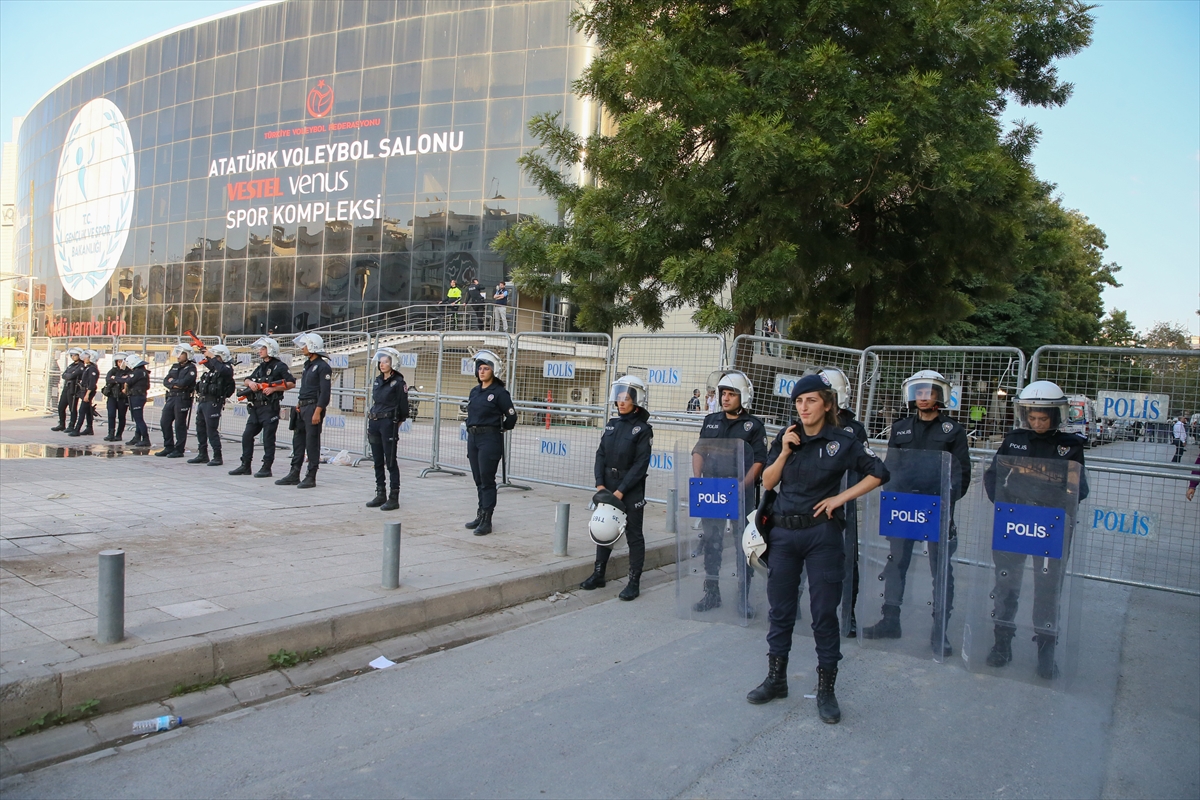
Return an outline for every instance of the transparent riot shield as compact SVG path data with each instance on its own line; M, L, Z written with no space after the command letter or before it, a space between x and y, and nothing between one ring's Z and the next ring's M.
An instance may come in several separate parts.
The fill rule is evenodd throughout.
M958 573L972 585L962 640L962 659L971 671L1066 689L1075 672L1080 626L1080 581L1069 574L1069 559L1084 557L1085 538L1073 536L1079 500L1086 495L1086 476L1078 463L1064 460L1036 459L996 455L977 486L973 486L968 539L970 553Z
M674 459L675 487L682 506L677 521L677 613L680 618L747 625L766 618L765 578L749 568L742 547L742 534L757 501L755 485L746 486L747 467L752 463L752 452L744 441L736 439L701 439L691 448L677 446Z
M947 628L954 602L954 579L951 561L958 544L953 518L952 457L948 452L889 448L886 459L891 478L879 491L870 493L860 500L860 593L858 605L858 639L862 647L887 650L941 662L952 653L951 642L955 640Z

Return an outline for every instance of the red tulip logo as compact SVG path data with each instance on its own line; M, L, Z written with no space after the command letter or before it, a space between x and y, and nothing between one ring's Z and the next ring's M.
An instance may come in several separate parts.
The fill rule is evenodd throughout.
M313 118L320 118L326 116L332 110L334 95L332 87L327 86L323 78L315 88L311 89L307 97L307 111Z

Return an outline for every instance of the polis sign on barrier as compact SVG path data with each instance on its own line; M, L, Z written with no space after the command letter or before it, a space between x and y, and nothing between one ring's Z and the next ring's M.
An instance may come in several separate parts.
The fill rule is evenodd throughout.
M1116 392L1104 390L1098 393L1099 416L1106 419L1154 422L1167 420L1170 409L1170 395L1132 392Z
M996 550L1058 559L1062 557L1067 516L1063 509L1008 503L995 503L994 510L992 549Z
M1143 539L1154 538L1154 525L1152 516L1144 511L1133 510L1107 509L1098 507L1092 510L1092 530L1098 532L1119 533Z
M330 366L335 369L345 369L349 367L349 356L344 354L330 356L329 359Z
M780 373L775 376L774 386L773 390L775 395L786 398L790 398L791 392L794 385L802 377Z
M681 369L671 366L660 366L658 367L651 367L648 371L648 385L663 385L676 386L681 384Z
M399 353L399 363L398 368L405 369L416 369L418 365L418 354L412 353Z
M575 366L573 362L569 361L548 361L543 361L543 378L550 378L570 380L574 380L575 376Z
M664 471L673 471L674 467L673 453L668 452L652 452L649 469Z
M689 509L691 518L724 519L737 519L740 515L738 491L738 478L690 478L689 483Z
M880 514L879 535L887 537L939 542L941 527L940 510L941 498L932 495L898 492L880 492Z
M539 455L565 458L569 457L569 443L562 440L555 440L539 439Z

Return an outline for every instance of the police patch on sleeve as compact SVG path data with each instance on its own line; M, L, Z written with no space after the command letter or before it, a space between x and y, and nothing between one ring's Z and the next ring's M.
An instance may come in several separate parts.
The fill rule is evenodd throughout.
M953 427L950 422L943 422L942 429L944 433L950 433Z
M495 397L495 395L493 394L489 394L487 398L488 401L493 401Z
M863 445L863 449L865 453L872 457L877 457L873 450L868 445L864 443Z
M831 457L835 455L840 449L840 445L837 441L833 441L826 444L826 451Z
M632 430L632 435L635 435L639 433L641 429L642 429L640 425L639 426L635 426Z
M849 433L853 434L854 432L854 428L850 426L846 426L842 429Z
M515 415L515 411L513 408L509 408L506 413L511 416Z
M752 430L753 426L753 422L748 421L744 423L744 430L748 432Z
M1069 453L1071 448L1068 446L1062 445L1057 446L1057 452L1060 457L1065 457Z

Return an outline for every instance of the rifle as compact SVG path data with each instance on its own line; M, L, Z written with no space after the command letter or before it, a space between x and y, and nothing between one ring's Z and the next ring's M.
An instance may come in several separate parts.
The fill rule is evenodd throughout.
M279 389L286 389L287 381L280 381L275 382L259 383L260 389L256 391L244 386L236 394L237 402L248 401L252 404L258 395L264 395L262 390L266 388Z

